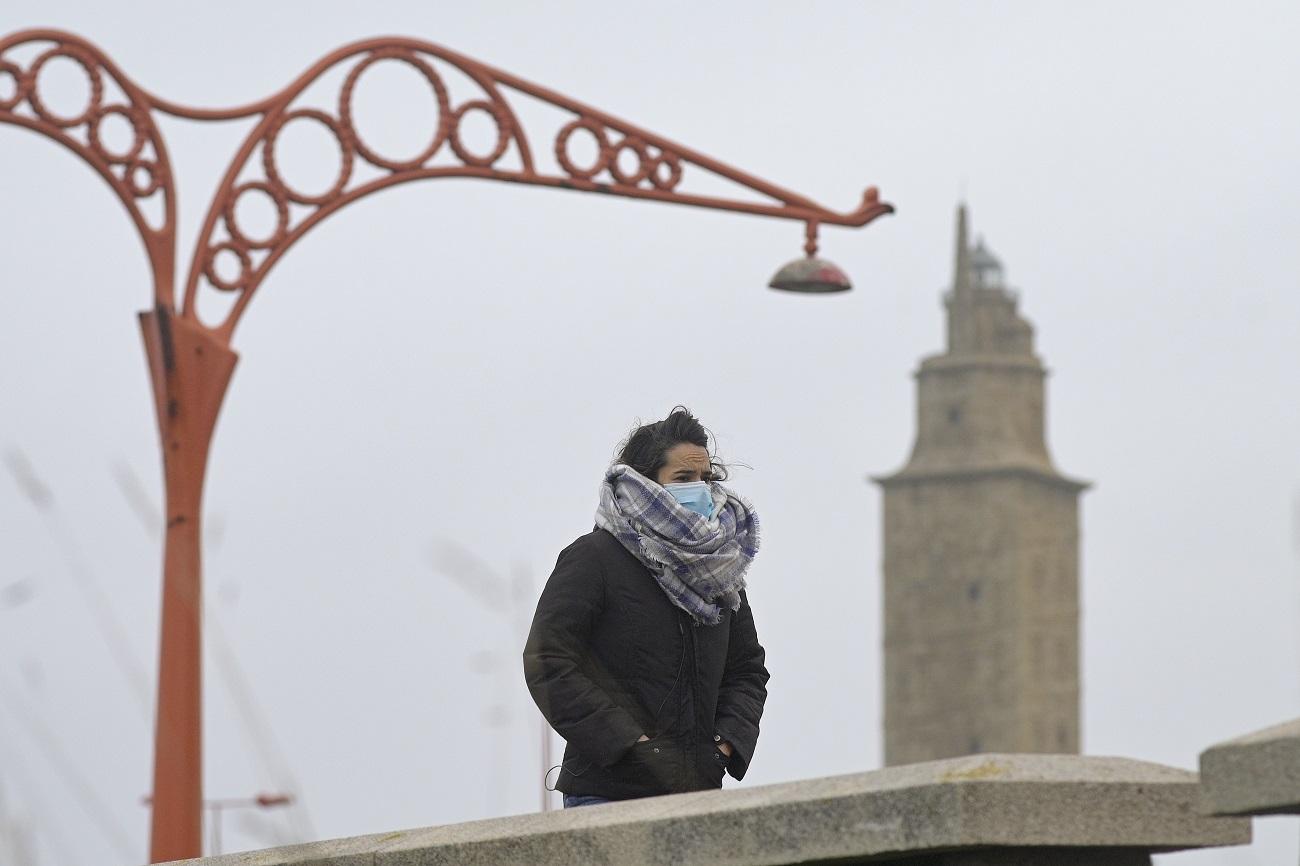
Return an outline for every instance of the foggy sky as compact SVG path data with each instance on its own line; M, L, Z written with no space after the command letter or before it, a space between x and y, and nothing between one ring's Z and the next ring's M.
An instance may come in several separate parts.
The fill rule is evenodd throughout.
M239 797L290 786L302 803L287 813L225 816L225 850L262 847L295 834L326 838L526 812L538 808L537 718L519 671L522 629L559 550L592 526L599 477L627 430L684 402L717 434L723 458L744 463L732 480L763 516L764 548L750 576L750 596L773 678L749 785L867 770L881 765L880 493L866 478L901 466L914 436L913 369L943 344L940 295L950 280L953 210L964 198L976 233L1002 260L1049 368L1049 446L1061 471L1096 483L1082 501L1083 750L1192 768L1207 745L1300 715L1300 388L1300 53L1300 8L1293 3L990 3L444 4L97 4L53 1L0 11L0 32L55 25L97 41L136 82L166 98L202 107L239 105L275 91L335 46L382 33L425 38L518 74L844 211L873 183L899 211L861 230L823 229L821 251L851 275L856 290L840 297L789 297L763 288L777 266L801 253L800 224L658 204L466 180L407 184L356 203L312 230L271 272L233 339L241 358L214 439L207 493L206 797ZM128 219L105 185L68 151L23 129L0 126L0 456L22 453L49 492L43 508L0 466L0 813L33 831L39 862L120 865L146 860L161 551L147 510L162 507L155 422L135 313L151 304L146 260ZM208 197L250 123L200 124L162 119L180 187L181 263L187 263ZM431 129L427 96L401 74L361 119L390 153L414 151ZM1296 862L1295 819L1257 820L1253 847L1157 858L1186 865ZM472 594L445 573L449 548L467 551L503 581L528 574L531 591ZM305 149L296 164L304 187L330 175L329 163ZM533 151L550 152L547 128L536 129Z

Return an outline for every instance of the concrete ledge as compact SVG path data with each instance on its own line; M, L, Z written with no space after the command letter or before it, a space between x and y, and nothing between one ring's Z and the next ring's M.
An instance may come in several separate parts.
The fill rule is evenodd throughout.
M1202 809L1207 814L1236 815L1300 814L1300 718L1213 746L1200 755L1202 786Z
M593 864L760 866L889 860L911 864L1114 864L1147 864L1150 852L1249 843L1249 819L1206 817L1196 813L1200 787L1195 773L1127 759L1053 755L979 755L857 774L761 787L694 793L377 835L190 861L191 866L526 866Z

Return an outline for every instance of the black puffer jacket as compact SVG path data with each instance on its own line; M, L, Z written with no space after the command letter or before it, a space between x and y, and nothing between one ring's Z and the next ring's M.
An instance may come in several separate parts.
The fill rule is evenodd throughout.
M769 677L747 599L718 626L701 626L670 602L650 572L609 533L598 529L573 543L561 553L540 599L524 653L524 672L530 692L546 719L568 743L556 787L565 793L623 799L721 787L724 768L736 779L743 778L754 753ZM734 753L728 761L716 748L718 738L731 744ZM637 743L643 733L651 740Z

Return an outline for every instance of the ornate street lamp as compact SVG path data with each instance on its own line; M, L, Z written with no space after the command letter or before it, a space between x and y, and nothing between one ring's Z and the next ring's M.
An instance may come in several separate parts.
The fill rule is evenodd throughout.
M0 120L44 134L72 150L99 173L124 204L144 243L153 274L153 309L140 314L160 433L167 507L150 859L157 862L201 855L201 499L212 432L238 356L230 347L234 329L273 266L304 233L342 207L373 192L408 181L452 177L505 181L789 219L805 223L807 257L784 267L771 284L779 289L822 292L849 288L841 270L814 257L819 225L863 226L893 209L871 187L856 210L842 214L586 105L432 43L406 38L373 39L345 46L325 56L284 89L254 104L219 110L187 107L156 97L125 76L103 51L79 36L56 30L31 30L0 38ZM158 114L203 121L258 118L231 162L210 205L189 265L180 311L176 307L176 187L165 143L154 121ZM385 61L407 65L427 81L436 102L434 133L420 154L404 160L386 156L366 143L354 123L353 96L358 81L373 65ZM276 145L283 130L291 124L318 124L333 138L341 157L331 188L319 194L300 190L286 181ZM535 139L526 134L507 94L530 96L572 116L551 141L559 171L539 169L532 156ZM90 84L88 102L74 115L56 114L42 97L42 70L59 57L80 66ZM688 170L714 175L744 186L764 200L751 201L694 194L679 188ZM247 197L262 197L275 211L274 228L258 237L239 221L239 204ZM335 70L345 75L335 103L326 109L303 102L304 90ZM472 148L461 128L465 117L482 114L495 128L495 141L487 150ZM234 298L221 320L206 322L197 311L199 295L214 292ZM113 117L130 127L129 143L116 151L105 146L101 127ZM570 144L579 132L595 140L597 155L592 165L576 164ZM440 68L456 70L474 84L472 94L451 94ZM14 58L30 48L36 56L25 65ZM371 179L359 180L357 168L366 168ZM154 205L162 217L149 219Z

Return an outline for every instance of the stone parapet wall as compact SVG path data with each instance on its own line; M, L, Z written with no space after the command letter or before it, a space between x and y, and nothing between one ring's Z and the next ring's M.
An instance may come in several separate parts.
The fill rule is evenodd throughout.
M1247 815L1300 814L1300 718L1210 747L1200 757L1203 794L1202 809L1209 814Z
M190 866L592 866L620 864L643 866L784 866L792 864L889 862L914 866L1135 866L1148 863L1151 853L1250 842L1249 819L1203 816L1197 810L1200 794L1196 773L1128 759L1053 755L999 755L994 754L894 767L872 772L758 787L667 796L577 809L397 832L189 861Z

